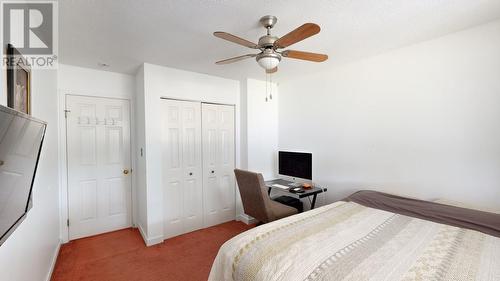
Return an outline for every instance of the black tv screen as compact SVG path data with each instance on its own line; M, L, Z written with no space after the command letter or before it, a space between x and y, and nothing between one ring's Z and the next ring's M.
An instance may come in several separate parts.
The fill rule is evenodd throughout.
M310 153L295 152L279 151L279 174L296 178L307 179L312 180L312 154Z
M45 133L46 123L35 119L30 116L25 114L0 105L0 246L22 221L31 207L32 188L42 145Z

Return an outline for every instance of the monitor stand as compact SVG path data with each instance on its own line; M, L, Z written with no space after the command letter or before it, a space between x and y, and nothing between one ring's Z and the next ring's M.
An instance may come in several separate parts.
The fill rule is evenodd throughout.
M273 180L273 183L290 186L291 187L298 187L302 186L303 182L307 182L305 180L303 181L297 181L296 178L285 176L286 177L280 176L277 179Z

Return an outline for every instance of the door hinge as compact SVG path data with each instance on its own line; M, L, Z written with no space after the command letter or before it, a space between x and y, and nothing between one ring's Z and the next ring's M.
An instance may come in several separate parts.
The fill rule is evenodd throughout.
M67 221L67 225L69 228L70 223L68 218Z
M66 119L67 117L69 112L71 112L71 111L66 109L64 110L65 116Z

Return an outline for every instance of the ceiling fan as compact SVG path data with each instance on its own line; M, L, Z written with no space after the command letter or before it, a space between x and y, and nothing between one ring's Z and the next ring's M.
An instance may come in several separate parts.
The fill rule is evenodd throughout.
M309 23L304 24L280 38L271 35L271 30L277 22L277 17L268 15L261 18L260 22L267 30L267 35L261 36L257 44L249 41L226 32L214 32L214 36L252 49L259 49L261 52L257 54L248 54L215 62L219 65L227 64L254 57L260 66L266 70L266 73L275 73L278 69L277 67L280 62L282 57L318 62L322 62L328 59L328 55L292 50L286 50L280 51L277 49L282 49L314 35L320 32L320 28L317 24Z

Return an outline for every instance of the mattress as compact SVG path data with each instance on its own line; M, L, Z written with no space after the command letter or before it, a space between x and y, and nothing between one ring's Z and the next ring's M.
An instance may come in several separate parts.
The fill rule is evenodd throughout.
M388 197L389 204L383 205L377 197L388 199L384 193L362 192L348 199L257 227L241 234L226 242L220 249L210 272L209 280L425 280L500 280L500 237L500 215L468 210L424 201L411 203ZM462 212L467 212L464 226L460 227ZM428 216L429 209L435 212L429 220L422 217ZM478 220L471 223L471 217ZM376 206L370 206L374 201ZM424 212L415 211L415 208Z

